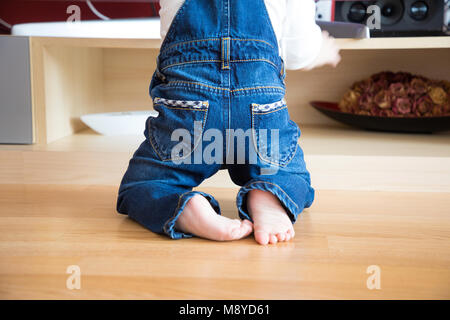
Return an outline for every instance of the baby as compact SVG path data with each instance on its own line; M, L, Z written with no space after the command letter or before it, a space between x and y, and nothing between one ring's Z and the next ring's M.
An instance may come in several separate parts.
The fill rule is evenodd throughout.
M313 0L160 0L161 34L163 41L157 60L157 66L150 85L150 95L159 116L148 118L144 133L145 139L135 152L120 185L117 206L118 212L126 214L153 232L164 234L174 239L196 236L217 241L237 240L254 233L255 240L262 245L291 240L295 235L293 226L299 214L313 203L314 192L298 141L301 129L290 119L285 99L285 69L310 69L327 64L335 66L340 61L339 50L331 37L315 24L315 5ZM241 187L235 199L240 220L221 216L219 205L212 195L192 189L219 170L227 170L233 182Z

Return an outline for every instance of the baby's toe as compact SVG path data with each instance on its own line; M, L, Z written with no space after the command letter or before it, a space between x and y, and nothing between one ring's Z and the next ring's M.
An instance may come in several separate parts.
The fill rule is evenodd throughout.
M270 242L271 244L275 244L279 241L278 240L276 236L271 234L270 237L269 243Z
M289 229L287 232L287 233L290 237L290 239L294 238L295 234L294 230L293 229Z
M248 235L252 233L253 229L253 224L248 220L243 220L241 224L241 228L243 233L242 238L247 237Z
M249 229L253 230L253 223L249 220L246 219L241 222L243 226L247 226Z
M230 229L229 234L229 239L227 240L237 240L243 238L247 236L251 233L252 229L248 224L246 224L239 222L239 224L237 226L235 225Z
M259 231L255 231L254 234L255 239L259 244L263 245L267 245L269 243L270 237L269 239L269 235L266 231L258 230Z
M278 233L276 236L278 240L279 241L281 242L285 240L286 236L285 233Z

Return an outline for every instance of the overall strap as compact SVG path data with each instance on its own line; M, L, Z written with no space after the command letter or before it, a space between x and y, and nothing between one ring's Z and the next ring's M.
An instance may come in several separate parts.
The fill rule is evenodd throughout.
M265 5L264 0L185 0L173 20L167 34L161 47L161 52L168 48L173 44L194 40L207 39L222 39L222 44L226 45L229 40L234 39L260 40L266 42L275 48L278 48L277 40Z

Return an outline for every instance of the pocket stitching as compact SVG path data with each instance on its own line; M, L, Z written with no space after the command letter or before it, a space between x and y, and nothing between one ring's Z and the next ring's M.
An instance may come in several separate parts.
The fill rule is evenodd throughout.
M203 134L204 127L206 122L207 116L209 109L209 101L202 101L202 108L197 108L193 109L186 107L177 108L175 107L171 107L166 104L162 102L158 102L153 105L161 105L169 109L189 110L196 111L203 111L204 113L202 123L201 134ZM155 151L159 157L161 161L172 161L173 159L171 156L167 159L161 155L161 151L157 145L156 141L152 133L152 127L151 123L152 117L148 126L149 132L149 139L152 146ZM178 161L183 160L190 156L196 149L201 140L201 136L196 143L194 141L194 145L190 153L181 158L177 158ZM184 101L182 100L171 100L174 101ZM163 99L167 102L169 100Z
M203 107L208 108L209 106L209 102L207 101L195 100L180 100L168 99L157 97L156 96L153 100L154 105L158 105L160 104L170 108L180 108L184 109L191 108L195 109L202 110Z
M252 135L254 147L257 153L259 158L263 161L267 163L273 164L280 167L284 167L288 165L292 160L297 152L298 146L299 131L298 128L295 137L295 148L292 143L288 152L292 154L285 160L277 162L272 161L263 157L259 151L258 144L258 139L259 137L257 133L257 129L255 127L255 113L260 115L280 111L287 108L286 102L285 102L284 98L277 102L271 104L275 104L283 101L284 106L267 112L254 112L254 105L259 106L260 104L253 103L252 106ZM292 151L293 148L295 149Z
M260 115L267 114L279 111L283 109L287 108L287 106L286 106L273 110L265 112L256 112L254 113Z
M261 114L268 113L272 111L276 111L280 110L285 107L287 107L287 104L284 98L280 100L272 103L264 104L260 104L252 103L252 111L254 111L259 114ZM258 108L265 108L262 110L254 110Z

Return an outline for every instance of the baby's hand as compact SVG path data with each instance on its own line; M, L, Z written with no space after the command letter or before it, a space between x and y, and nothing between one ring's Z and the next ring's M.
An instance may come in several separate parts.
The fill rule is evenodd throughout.
M339 53L340 49L337 44L334 38L326 31L322 31L322 45L319 54L313 62L304 69L306 70L310 70L314 68L326 65L330 65L336 67L340 61L341 57Z

